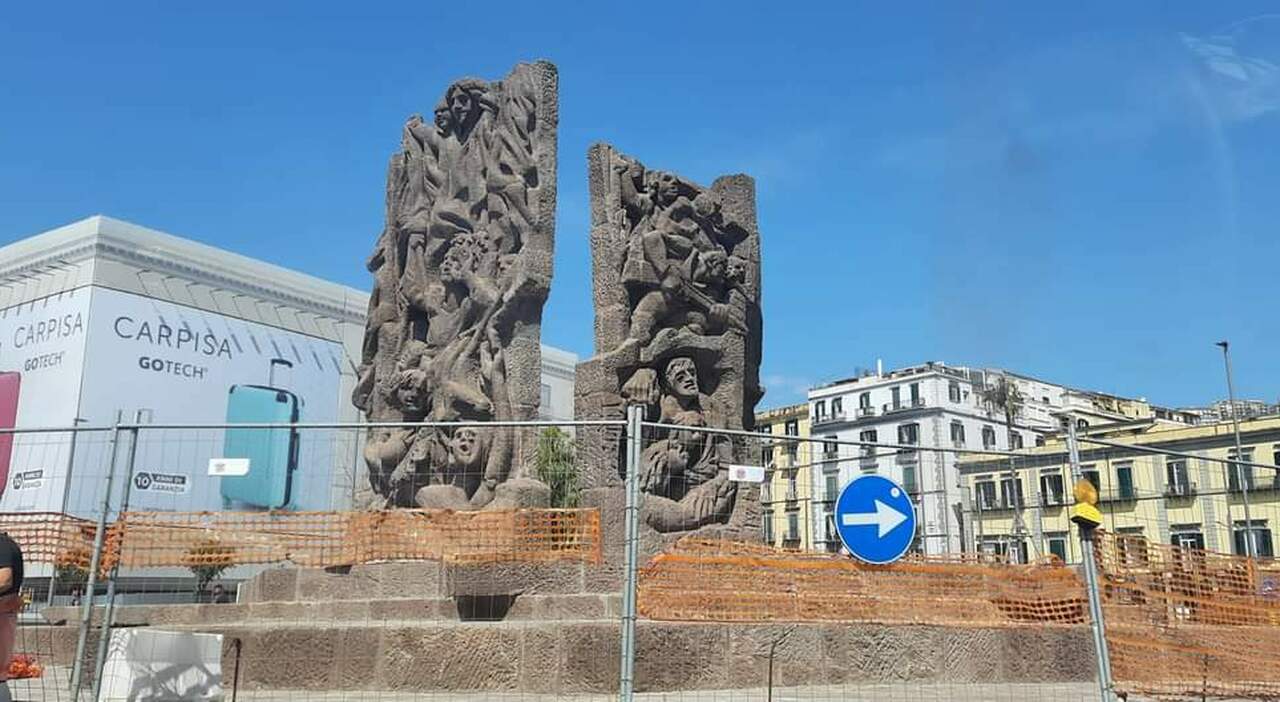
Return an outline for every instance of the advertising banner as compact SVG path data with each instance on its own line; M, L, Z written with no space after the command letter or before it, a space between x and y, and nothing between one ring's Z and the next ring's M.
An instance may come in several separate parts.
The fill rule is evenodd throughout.
M131 420L136 410L153 424L216 424L228 422L333 422L338 420L341 376L345 362L341 344L245 320L100 287L94 290L80 414L94 424L110 424L119 409ZM130 509L190 511L233 509L327 510L336 507L333 495L337 471L352 470L356 462L350 435L330 430L287 430L143 429L135 456ZM227 457L246 458L251 462L247 476L209 475L210 460ZM97 509L78 495L70 506L72 513ZM89 470L101 470L98 459Z
M68 427L75 422L89 324L90 290L81 288L0 310L0 425L6 427ZM63 480L70 457L71 433L11 434L0 434L0 511L58 511L66 488Z

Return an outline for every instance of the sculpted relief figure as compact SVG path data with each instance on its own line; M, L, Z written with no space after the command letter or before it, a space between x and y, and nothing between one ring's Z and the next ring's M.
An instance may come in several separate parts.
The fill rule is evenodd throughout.
M707 189L670 172L650 169L602 144L589 153L593 211L594 292L596 299L596 356L579 366L576 401L579 418L620 417L626 405L643 405L648 419L665 427L647 433L640 477L645 521L657 532L680 532L718 524L744 526L752 520L750 501L739 496L739 486L728 478L728 465L738 458L729 436L696 429L752 429L754 408L761 395L758 379L761 328L759 308L759 236L755 228L753 183L744 176L726 176ZM584 447L588 460L606 462L621 452L617 442L595 449Z
M467 78L450 85L429 124L415 114L403 127L400 149L388 167L386 225L368 265L375 280L354 401L373 422L453 422L533 419L536 415L540 388L539 331L542 307L549 291L555 202L556 72L550 64L519 65L505 80L493 82ZM509 432L476 428L421 427L373 430L364 448L371 486L385 505L479 508L491 503L499 486L512 478L518 461Z

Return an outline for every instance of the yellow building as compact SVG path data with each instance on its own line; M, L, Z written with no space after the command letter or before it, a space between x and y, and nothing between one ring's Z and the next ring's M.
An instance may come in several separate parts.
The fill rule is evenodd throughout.
M1251 539L1258 557L1274 557L1280 528L1280 442L1280 415L1240 421L1242 460L1269 467L1239 467L1238 475L1226 461L1237 457L1231 422L1223 422L1199 426L1182 426L1152 417L1080 429L1080 458L1083 474L1099 488L1103 528L1113 533L1139 535L1153 542L1241 554L1246 552L1246 539ZM962 483L968 491L966 545L1024 561L1053 553L1071 563L1080 561L1079 538L1069 521L1072 481L1064 437L1054 436L1042 446L1018 452L1018 457L968 456L959 462ZM1102 440L1115 445L1107 446L1090 440Z
M766 470L766 476L760 492L763 509L763 532L765 541L776 546L809 550L813 548L815 528L813 492L814 452L811 442L773 438L761 441L761 462ZM760 412L756 416L757 432L774 437L796 437L807 439L810 435L810 418L807 402Z

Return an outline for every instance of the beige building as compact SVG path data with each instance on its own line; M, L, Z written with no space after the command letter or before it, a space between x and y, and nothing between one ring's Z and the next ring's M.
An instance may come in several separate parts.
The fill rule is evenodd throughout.
M814 449L810 442L775 438L761 441L761 462L767 471L760 492L763 509L763 537L766 542L781 547L809 550L815 548L815 535L824 536L820 517L822 510L814 501ZM805 438L810 437L810 421L808 405L803 403L764 411L756 415L757 432L774 437L787 436ZM827 548L823 543L817 548Z
M1280 423L1280 416L1263 417L1240 422L1242 460L1261 466L1241 467L1238 476L1225 461L1237 457L1231 422L1188 426L1150 417L1081 428L1080 457L1083 475L1098 487L1104 528L1112 533L1138 535L1154 542L1240 554L1246 553L1246 540L1252 540L1258 557L1273 558L1280 525ZM970 499L967 511L974 527L970 534L976 548L1024 561L1051 554L1073 563L1080 560L1079 545L1069 522L1072 482L1065 441L1057 434L1042 446L1028 449L1012 460L988 457L971 457L959 463L962 479ZM1092 443L1091 439L1103 440L1120 447ZM1248 519L1245 506L1247 489Z

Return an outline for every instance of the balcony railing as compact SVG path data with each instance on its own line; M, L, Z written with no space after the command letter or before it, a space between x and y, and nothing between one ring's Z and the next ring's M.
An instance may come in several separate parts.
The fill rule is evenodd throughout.
M1123 502L1136 501L1138 498L1137 492L1135 488L1130 487L1128 488L1122 488L1100 491L1100 501L1105 502Z
M882 406L882 413L888 414L926 407L925 398L914 398L905 402L891 403L887 403Z
M1164 495L1169 498L1190 497L1197 494L1197 487L1195 482L1183 481L1168 483L1165 488Z
M816 416L814 419L814 425L816 426L833 423L845 421L846 417L846 413L842 410L840 411L834 411L830 413Z
M913 449L898 449L895 455L895 463L900 465L905 464L914 464L918 462L919 458L919 452Z
M857 408L857 417L859 418L872 417L876 415L876 408L872 406L861 406Z

